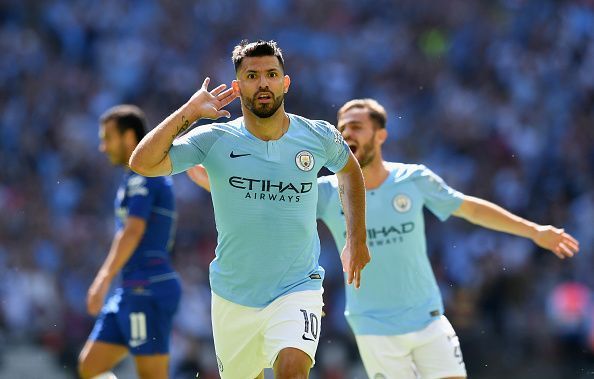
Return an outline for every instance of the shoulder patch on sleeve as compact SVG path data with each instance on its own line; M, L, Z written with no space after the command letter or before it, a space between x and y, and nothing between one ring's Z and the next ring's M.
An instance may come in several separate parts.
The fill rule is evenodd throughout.
M344 143L344 139L342 135L338 130L337 128L333 127L332 126L332 131L334 135L334 142L339 145L341 145Z
M130 177L127 183L127 190L130 197L138 195L144 196L148 195L148 189L146 186L146 178L138 175L133 175L135 176Z

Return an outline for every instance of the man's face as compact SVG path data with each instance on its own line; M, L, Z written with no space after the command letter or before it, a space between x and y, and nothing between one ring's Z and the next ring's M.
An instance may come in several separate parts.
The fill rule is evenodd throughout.
M351 108L342 114L339 119L337 127L362 168L366 166L373 161L377 153L381 148L382 141L377 137L378 129L369 115L368 111L363 108Z
M99 150L107 156L113 165L123 165L127 164L125 143L124 140L124 136L120 133L114 120L110 120L105 123L100 125L99 132L99 140L100 138Z
M273 56L265 56L261 57L247 57L243 59L241 64L237 73L237 80L232 84L240 93L242 104L255 115L261 118L266 118L270 117L277 111L284 101L284 95L288 90L290 82L289 76L283 75L283 70L277 57Z

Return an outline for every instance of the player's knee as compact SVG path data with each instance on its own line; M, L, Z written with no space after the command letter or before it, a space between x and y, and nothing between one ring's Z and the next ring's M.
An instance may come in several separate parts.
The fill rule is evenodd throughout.
M276 379L306 379L308 376L309 370L311 366L311 359L304 353L300 351L296 351L288 354L279 354L279 357L275 363L274 371Z
M95 369L88 364L84 359L79 359L78 368L78 374L81 379L118 379L112 372L107 372L97 373Z
M89 366L88 361L83 356L79 356L77 369L79 377L82 379L91 379L94 374Z
M101 372L96 366L92 364L88 358L88 355L81 354L78 359L78 366L77 368L78 374L81 379L117 379L117 377L110 371Z

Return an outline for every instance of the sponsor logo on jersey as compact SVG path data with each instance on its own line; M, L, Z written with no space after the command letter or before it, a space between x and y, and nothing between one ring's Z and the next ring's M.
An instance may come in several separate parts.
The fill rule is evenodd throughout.
M404 242L405 235L414 231L415 227L414 222L405 222L400 224L383 226L378 228L367 228L368 247L388 245L394 243ZM346 237L346 231L342 234Z
M237 176L229 177L228 183L234 188L246 191L244 198L246 199L275 201L296 203L301 201L301 195L308 193L312 190L314 182L300 182L296 183L279 181L274 181L267 179L261 179L249 178Z
M303 150L296 155L295 160L297 166L300 170L305 171L310 171L314 168L315 162L313 154L308 151L304 150Z
M392 204L394 208L397 212L403 213L407 212L411 209L412 203L410 197L404 194L399 194L394 197Z

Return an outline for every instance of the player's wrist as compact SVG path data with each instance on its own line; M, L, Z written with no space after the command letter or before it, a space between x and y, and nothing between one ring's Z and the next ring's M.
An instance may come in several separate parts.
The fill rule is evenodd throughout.
M528 236L531 240L536 241L539 235L542 230L543 226L532 222L530 222L529 225L529 234Z
M204 117L200 112L195 105L189 101L177 110L181 117L188 122L188 126L200 119Z
M351 234L347 234L346 238L347 242L348 243L353 247L359 247L365 245L366 245L366 240L367 236L366 233L355 233ZM365 230L364 228L361 230Z

